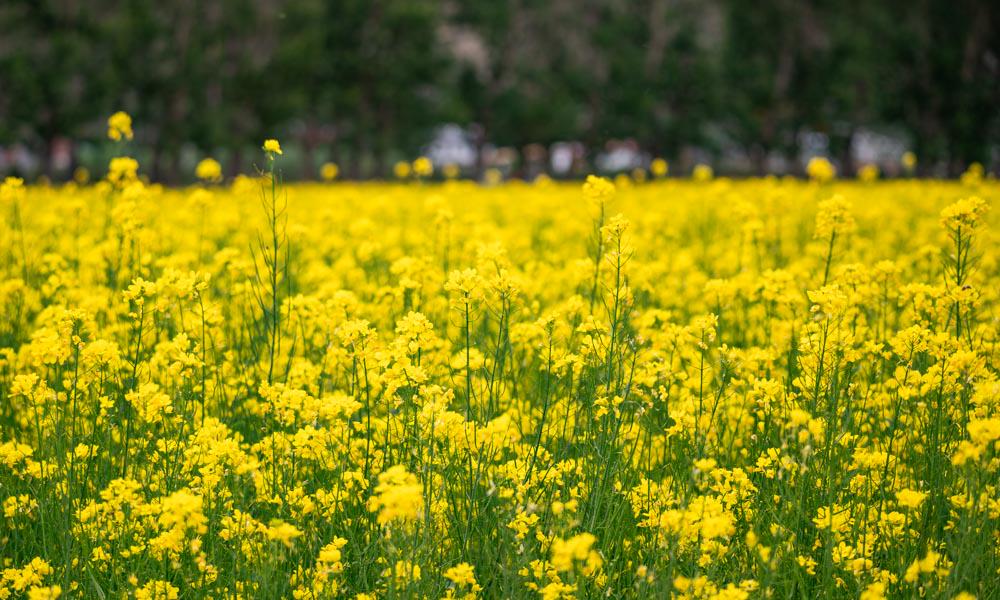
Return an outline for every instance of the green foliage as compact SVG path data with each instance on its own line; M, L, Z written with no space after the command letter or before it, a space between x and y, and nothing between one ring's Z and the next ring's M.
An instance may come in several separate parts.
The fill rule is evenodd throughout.
M10 0L0 8L0 146L21 141L46 158L57 138L98 139L103 126L92 117L125 108L141 125L137 142L150 151L150 176L168 181L183 177L181 157L184 144L227 157L229 173L247 168L244 158L261 131L273 131L303 148L306 177L326 157L342 163L348 176L386 175L394 160L415 155L438 122L478 123L485 141L512 146L577 139L595 148L611 138L633 137L650 152L676 158L688 146L744 151L759 172L770 152L795 155L801 130L826 132L845 173L853 172L848 151L857 128L888 126L908 134L924 169L943 164L955 175L970 161L988 162L1000 138L1000 8L986 0L849 2L772 0L752 5L732 0L473 1L447 4L430 0L208 0L201 2Z

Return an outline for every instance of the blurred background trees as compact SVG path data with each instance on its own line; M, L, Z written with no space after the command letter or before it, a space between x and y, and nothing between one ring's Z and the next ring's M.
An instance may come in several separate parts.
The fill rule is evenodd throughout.
M613 140L627 140L645 156L665 156L680 169L702 160L733 173L800 172L803 154L825 152L849 175L858 165L858 142L884 133L918 155L922 172L953 176L974 160L996 168L1000 155L1000 4L986 0L808 0L475 0L5 0L0 13L0 170L67 178L80 163L98 168L105 161L104 120L114 110L128 110L137 122L134 149L153 179L174 182L190 178L190 164L208 153L220 159L230 173L248 169L263 136L278 136L291 150L288 160L293 176L313 177L322 161L336 161L347 176L387 176L394 161L424 152L439 125L459 124L477 153L470 171L480 172L498 148L510 148L522 164L558 142L576 142L589 162Z

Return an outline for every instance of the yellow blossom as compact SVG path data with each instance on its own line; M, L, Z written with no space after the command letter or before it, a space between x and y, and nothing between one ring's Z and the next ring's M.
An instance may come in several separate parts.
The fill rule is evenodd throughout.
M108 129L107 134L109 138L115 141L120 141L123 139L131 140L133 138L132 123L132 119L126 112L118 111L111 115L107 122Z
M415 519L420 515L423 505L423 491L418 479L401 465L394 465L379 475L378 484L374 490L374 494L369 501L369 510L378 513L378 522L383 525L398 519L404 521Z
M271 138L265 140L262 147L269 157L272 158L276 155L282 155L282 150L278 140Z
M196 167L195 173L198 178L204 181L213 182L221 181L222 177L222 168L219 162L212 158L206 157L199 162Z

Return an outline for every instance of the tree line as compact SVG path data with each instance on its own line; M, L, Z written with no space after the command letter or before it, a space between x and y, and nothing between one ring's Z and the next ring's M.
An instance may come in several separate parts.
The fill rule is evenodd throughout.
M831 154L846 172L853 171L849 149L860 127L886 127L903 133L925 168L957 173L972 161L995 162L1000 133L1000 4L984 0L464 0L88 0L6 0L0 8L0 145L24 144L41 158L41 171L54 175L53 144L100 140L107 114L121 108L133 114L153 179L179 181L184 148L222 156L229 169L242 168L264 135L277 135L301 148L307 177L322 157L340 163L348 176L387 175L395 158L415 156L435 125L452 122L475 127L476 143L516 147L576 139L595 150L611 138L633 138L649 154L673 158L694 146L712 155L734 147L747 156L753 171L764 172L769 155L795 156L804 130L826 133Z

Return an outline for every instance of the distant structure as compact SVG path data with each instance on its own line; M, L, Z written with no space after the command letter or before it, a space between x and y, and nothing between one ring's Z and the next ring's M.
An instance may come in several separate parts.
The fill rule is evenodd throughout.
M431 140L425 148L425 154L438 169L447 165L454 165L464 169L473 169L477 164L478 153L470 134L459 125L450 123L441 126L436 129Z

